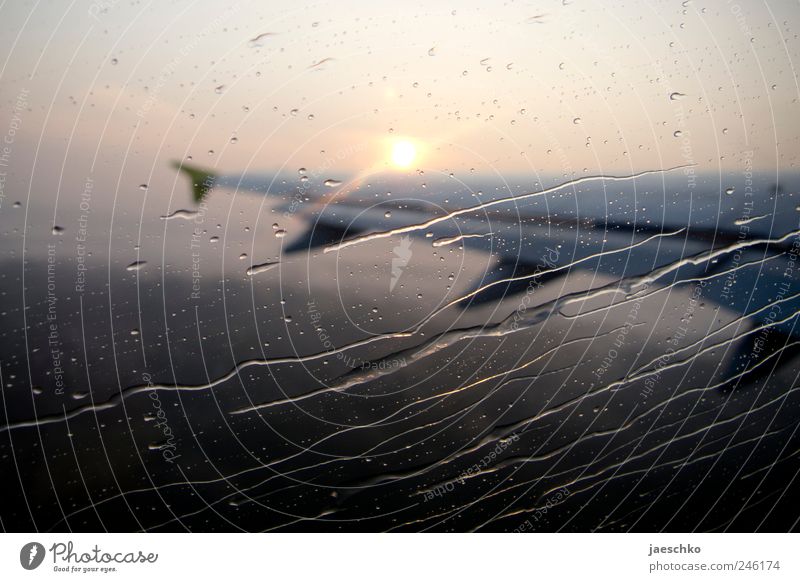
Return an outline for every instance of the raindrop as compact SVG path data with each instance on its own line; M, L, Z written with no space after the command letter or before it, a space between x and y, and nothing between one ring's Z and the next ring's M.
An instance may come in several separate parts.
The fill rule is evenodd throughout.
M273 33L268 32L260 34L253 38L248 41L248 46L251 48L257 48L263 46L263 41L269 37L273 35Z
M685 97L686 97L686 95L682 93L678 92L674 92L669 95L669 99L674 101L679 100Z
M134 261L126 267L127 272L128 271L139 271L147 265L147 261Z
M275 230L274 235L277 238L284 238L288 232L284 229Z
M673 134L674 137L678 138L682 136L683 134L683 132L679 130L676 130Z
M211 237L210 236L209 242L211 243L215 243L219 241L219 237L215 235Z
M273 262L275 261L259 264L253 265L247 269L246 273L248 276L252 276L269 271L278 265L279 265L279 262Z
M215 88L215 93L218 94L222 94L225 89L225 87L224 85L220 85Z
M725 191L725 192L727 195L731 195L735 192L735 188L733 187L728 187Z
M336 187L340 186L342 182L338 180L332 179L328 179L324 181L324 185L330 187Z
M436 55L436 47L431 47L428 51L428 56L432 57Z
M186 210L184 209L179 209L167 215L159 216L163 220L167 220L180 219L189 220L193 218L198 215L197 211Z
M390 218L391 216L391 211L386 211L384 215L385 218Z
M577 125L578 125L582 123L582 119L579 117L577 117L573 119L573 123Z
M140 184L139 187L140 190L145 191L148 189L148 184L144 183L142 184Z
M54 235L58 235L64 232L65 229L63 227L56 225L55 224L52 228L51 233Z
M112 58L110 62L111 62L112 65L117 65L118 63L118 59L116 58Z
M138 336L140 333L138 329L135 328L130 331L130 335L134 336Z

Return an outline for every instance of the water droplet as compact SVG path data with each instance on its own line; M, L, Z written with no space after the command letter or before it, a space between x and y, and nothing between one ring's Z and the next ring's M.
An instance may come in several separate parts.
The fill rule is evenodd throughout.
M298 169L298 173L299 175L303 175L307 173L307 169L304 167L302 167Z
M733 187L730 187L726 188L725 192L727 195L731 195L735 192L735 188Z
M140 184L139 187L140 190L145 191L148 189L148 184L144 183L142 184Z
M582 119L579 117L577 117L573 119L573 123L577 125L578 125L582 123Z
M342 182L338 180L332 179L328 179L324 181L324 185L330 187L336 187L340 186Z
M391 216L391 211L386 211L384 215L385 218L390 218Z
M238 139L236 136L232 136L230 139L230 143L233 144L234 144L238 143Z
M64 232L65 229L63 227L56 225L55 224L52 228L51 233L54 235L58 235Z
M134 261L126 267L127 272L128 271L138 271L145 267L148 263L145 261Z
M117 65L118 63L118 59L116 58L112 58L110 62L111 62L112 65Z
M219 241L219 237L215 235L210 237L209 242L213 244Z
M674 101L679 100L685 97L686 97L686 95L682 93L678 92L674 92L669 95L669 99Z
M676 130L673 134L674 137L678 138L682 136L683 134L684 133L680 130Z
M260 34L253 38L248 41L248 47L253 48L257 48L263 46L263 41L269 37L273 35L273 33L268 32Z
M432 57L436 55L436 47L431 47L428 51L428 56Z
M167 215L160 216L161 220L166 220L181 219L188 220L192 219L199 213L196 211L192 211L183 209L179 209Z
M253 276L262 273L266 272L274 268L281 263L273 261L254 265L247 269L246 274L249 276Z
M242 260L246 259L249 256L245 253L241 253L243 254L240 254L239 259Z
M290 111L290 115L295 116L297 115L299 110L297 109L291 109Z
M284 229L279 229L275 230L274 235L277 238L284 238L288 232Z
M138 336L140 333L138 329L135 328L130 331L130 335L134 336Z
M221 94L224 92L225 88L225 86L223 85L219 85L214 90L216 94Z

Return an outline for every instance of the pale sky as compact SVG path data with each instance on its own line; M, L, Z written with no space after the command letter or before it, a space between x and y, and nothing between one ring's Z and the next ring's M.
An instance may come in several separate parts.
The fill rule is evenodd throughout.
M13 2L0 9L0 45L4 56L0 94L4 125L22 88L29 90L29 107L17 141L47 149L67 148L85 162L117 164L120 157L149 168L190 154L196 162L228 171L296 171L299 167L344 175L387 168L393 143L403 138L417 147L412 169L443 172L562 173L626 172L692 163L709 170L741 168L744 152L752 150L755 169L798 169L798 86L793 67L799 58L800 5L796 2L610 2L567 0L494 3L476 2L239 2L222 11L216 2L102 2Z

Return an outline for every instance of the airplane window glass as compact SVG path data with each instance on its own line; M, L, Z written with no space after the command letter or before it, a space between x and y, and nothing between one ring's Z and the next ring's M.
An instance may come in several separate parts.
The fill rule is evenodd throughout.
M0 509L6 529L68 531L743 531L797 528L798 408L800 401L800 129L797 119L800 14L795 3L624 2L387 3L125 2L110 0L80 6L14 2L0 7L4 61L0 73L0 260L3 416L0 420L0 462L6 475Z

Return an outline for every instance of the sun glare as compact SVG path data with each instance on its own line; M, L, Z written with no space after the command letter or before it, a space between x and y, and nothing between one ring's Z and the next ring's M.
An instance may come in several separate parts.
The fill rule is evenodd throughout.
M391 161L396 167L403 168L409 167L414 161L417 154L415 146L410 141L398 141L393 145L391 155Z

